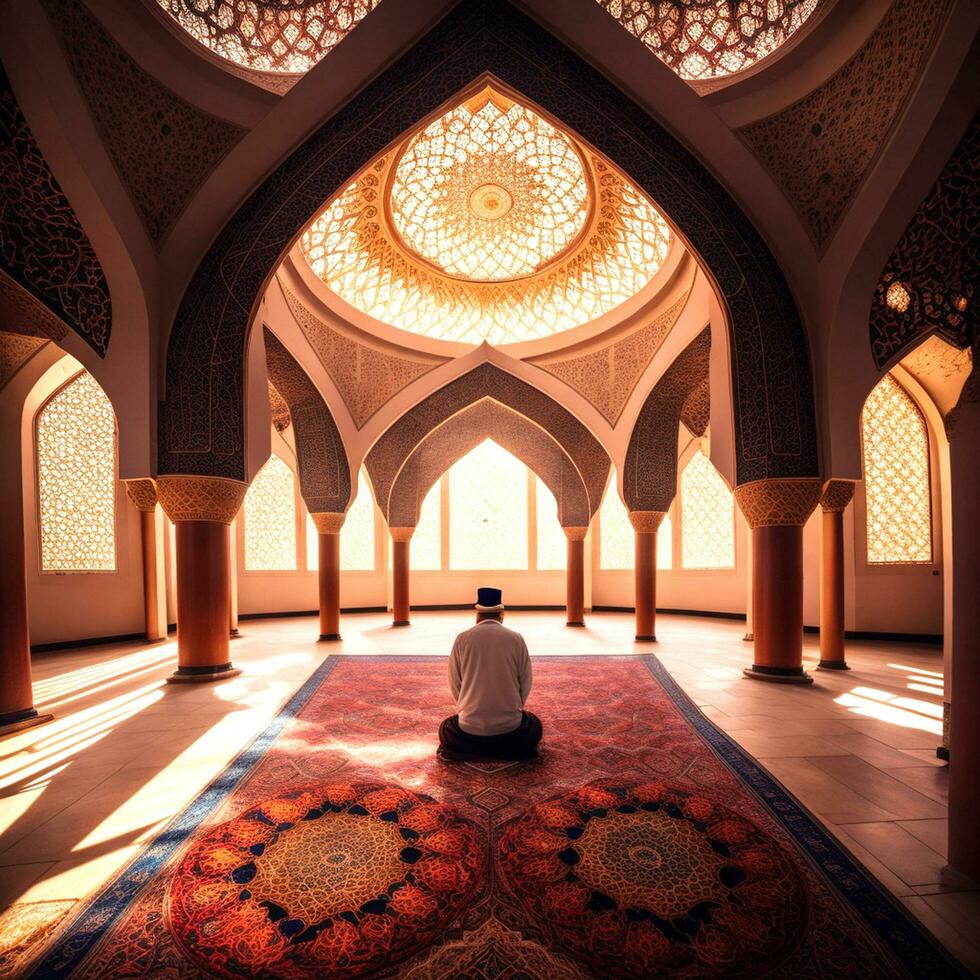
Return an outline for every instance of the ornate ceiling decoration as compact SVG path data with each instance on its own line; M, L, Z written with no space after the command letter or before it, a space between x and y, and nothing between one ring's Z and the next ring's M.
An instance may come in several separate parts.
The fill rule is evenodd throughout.
M299 74L308 71L355 28L362 18L379 4L382 0L156 0L188 35L218 56L239 66L254 71Z
M42 348L48 343L48 339L5 332L0 332L0 391L20 369Z
M301 250L317 276L355 309L393 326L429 337L472 344L485 341L497 345L545 337L588 322L612 310L646 286L666 259L671 242L668 226L649 200L612 165L528 108L488 87L460 104L366 168L333 200L301 237Z
M823 0L596 0L599 4L625 28L644 43L660 60L685 80L706 80L724 77L746 69L770 55L790 38L812 15Z

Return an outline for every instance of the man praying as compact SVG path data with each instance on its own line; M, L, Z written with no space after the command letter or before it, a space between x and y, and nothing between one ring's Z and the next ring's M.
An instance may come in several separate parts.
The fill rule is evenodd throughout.
M542 725L538 718L523 708L532 684L532 667L526 644L520 634L503 626L504 607L500 589L479 588L476 607L477 624L457 636L449 660L449 685L458 713L441 722L439 756L445 760L460 761L478 759L520 760L538 757L537 746L542 736Z

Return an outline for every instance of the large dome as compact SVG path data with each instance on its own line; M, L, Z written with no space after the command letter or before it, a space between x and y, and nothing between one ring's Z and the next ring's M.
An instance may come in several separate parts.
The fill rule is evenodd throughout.
M656 274L670 250L669 226L647 198L610 163L522 103L489 86L467 98L370 165L333 200L301 238L301 251L318 277L352 307L384 323L423 335L457 342L505 344L548 336L598 318L641 291Z

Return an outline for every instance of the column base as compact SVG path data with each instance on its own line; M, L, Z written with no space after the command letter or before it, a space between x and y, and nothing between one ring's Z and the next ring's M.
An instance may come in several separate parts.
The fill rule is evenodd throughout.
M802 668L778 668L754 665L743 669L743 676L753 679L784 684L813 684L813 678Z
M845 661L828 661L820 660L816 669L823 670L833 670L842 671L851 669Z
M33 708L20 711L10 712L0 715L0 738L46 723L53 720L53 714L40 714Z
M394 621L390 624L394 627L406 627L411 625L410 620L398 620Z
M241 668L234 668L229 661L228 663L221 665L198 667L178 667L176 671L167 678L167 683L210 683L224 680L242 674Z
M638 634L634 637L636 642L656 642L656 636L652 634L648 635L642 635Z
M950 760L950 751L948 747L944 746L940 746L936 748L936 757L948 763Z
M342 638L341 634L337 633L332 633L330 634L320 634L319 639L320 642L329 641L340 641Z
M569 621L565 623L567 627L582 628L586 627L584 621Z

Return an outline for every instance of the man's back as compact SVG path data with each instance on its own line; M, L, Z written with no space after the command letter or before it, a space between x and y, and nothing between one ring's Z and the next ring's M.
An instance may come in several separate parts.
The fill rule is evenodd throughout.
M513 731L521 725L524 704L531 688L532 672L530 659L524 639L520 634L505 627L497 620L487 619L457 636L449 661L449 685L457 706L459 727L468 734L485 736L502 734Z

